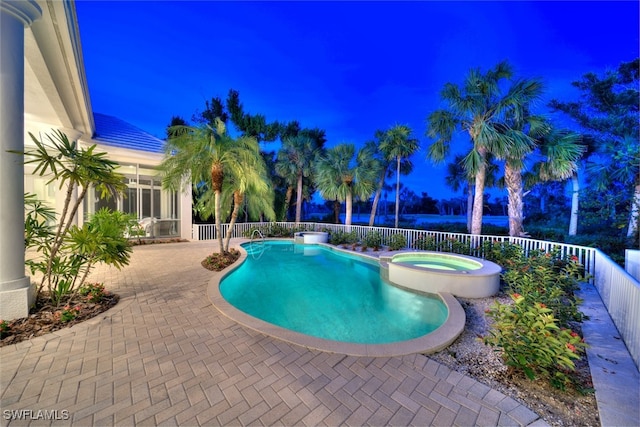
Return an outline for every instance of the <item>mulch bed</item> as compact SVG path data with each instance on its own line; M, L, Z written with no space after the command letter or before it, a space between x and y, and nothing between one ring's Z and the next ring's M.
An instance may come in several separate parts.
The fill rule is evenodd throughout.
M119 300L118 294L110 294L104 296L99 303L88 302L79 297L74 300L67 301L58 307L53 306L50 299L45 296L40 296L31 310L28 317L16 319L8 322L8 329L0 332L0 347L7 345L14 344L69 327L87 320L96 316L115 306ZM59 313L66 304L77 310L77 314L74 319L64 322L60 318Z
M208 256L201 263L203 267L209 270L214 271L220 271L236 262L240 256L240 253L237 249L233 248L229 252L223 253L214 253Z

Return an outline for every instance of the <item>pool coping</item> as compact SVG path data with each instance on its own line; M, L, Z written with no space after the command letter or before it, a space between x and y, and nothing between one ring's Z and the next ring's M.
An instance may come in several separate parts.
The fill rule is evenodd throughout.
M249 315L236 308L224 299L219 290L221 280L243 264L248 255L241 244L251 241L243 238L236 243L240 253L240 257L236 263L219 272L215 272L208 285L207 292L208 297L213 305L221 314L242 325L263 334L294 344L311 349L354 356L377 357L385 357L400 356L418 353L425 354L433 353L441 350L452 344L463 331L466 319L465 311L455 297L449 293L440 292L438 294L448 309L448 316L444 323L434 331L424 336L405 341L385 344L359 344L334 341L310 336L280 327ZM331 245L317 244L321 246L327 246L334 250L347 253L378 262L377 258L342 250ZM294 242L293 239L265 239L265 240L288 241Z

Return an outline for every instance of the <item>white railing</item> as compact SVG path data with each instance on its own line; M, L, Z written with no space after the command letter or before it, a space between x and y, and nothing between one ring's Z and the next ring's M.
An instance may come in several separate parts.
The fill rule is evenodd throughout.
M297 224L290 222L280 222L272 223L263 222L259 223L236 223L231 237L246 237L253 229L274 226L289 230L301 230L339 232L355 232L360 240L374 230L382 236L383 241L387 241L392 235L400 234L405 237L408 248L412 248L418 239L430 237L440 246L456 241L472 247L471 254L482 258L483 242L508 242L522 246L526 254L534 250L550 251L557 248L563 256L576 256L590 276L589 281L594 284L629 351L637 367L640 367L640 283L603 253L595 248L524 238L504 236L474 235L435 231L355 225L348 226L340 224L314 223L308 222ZM194 224L192 236L193 240L211 240L216 238L215 224ZM222 224L222 236L226 236L229 224Z
M632 356L637 366L640 366L640 283L632 276L598 249L596 250L594 279L594 284L613 321Z

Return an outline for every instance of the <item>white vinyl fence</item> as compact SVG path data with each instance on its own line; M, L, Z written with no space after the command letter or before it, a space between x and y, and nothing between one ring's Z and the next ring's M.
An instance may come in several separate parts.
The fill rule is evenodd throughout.
M595 286L612 319L635 362L637 367L640 366L640 283L620 266L599 250L596 249L595 268L593 273Z
M430 237L438 244L444 244L448 241L455 241L467 244L474 249L471 254L482 258L482 247L484 242L508 242L522 246L526 253L535 250L549 251L558 248L563 256L576 256L579 262L583 264L587 273L591 276L589 281L594 284L599 294L628 349L637 367L640 367L640 283L633 277L598 249L561 243L507 236L472 235L468 234L397 228L318 223L307 222L298 224L288 222L264 223L236 223L231 237L249 237L253 229L273 226L289 230L323 231L334 232L355 232L361 240L369 233L376 230L386 242L393 235L400 234L405 237L408 248L413 248L415 242L419 239ZM216 240L215 224L194 224L192 236L193 240ZM229 224L222 224L222 237L226 236Z

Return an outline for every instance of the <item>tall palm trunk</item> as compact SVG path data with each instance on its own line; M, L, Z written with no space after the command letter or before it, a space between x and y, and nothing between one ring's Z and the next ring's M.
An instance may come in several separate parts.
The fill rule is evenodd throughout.
M482 225L484 201L484 192L486 173L486 165L485 161L486 155L486 150L479 150L482 160L475 175L475 190L472 214L472 221L471 234L481 234L482 229Z
M224 179L224 174L222 165L215 162L212 166L211 177L212 175L212 184L214 192L214 204L215 224L216 232L220 253L224 253L225 251L223 244L222 228L221 223L221 200L222 186Z
M507 188L508 200L509 235L516 237L523 236L524 234L523 223L523 186L522 177L520 169L511 165L507 159L505 166L505 183Z
M574 172L571 177L572 187L571 210L569 232L568 234L571 236L575 236L577 233L578 220L579 210L579 183L578 176L576 172Z
M398 228L399 222L399 201L400 179L400 169L401 161L400 156L397 156L397 166L396 170L397 174L396 186L396 190L395 217L395 228Z
M234 204L229 225L226 235L224 245L224 252L228 252L229 250L230 241L233 231L238 215L239 210L243 203L244 199L244 194L238 191L234 191Z
M337 200L334 200L333 211L334 209L334 222L337 224L341 223L340 222L340 216L341 206L341 202Z
M386 174L386 169L381 172L380 180L378 184L372 205L371 212L369 220L369 225L370 227L374 225L376 213L377 211L377 207L381 198L382 189L384 185L384 182Z
M629 225L627 235L627 237L631 237L637 232L638 228L638 219L640 212L640 184L637 184L635 187L634 195L630 217Z
M473 195L473 187L472 187L470 182L467 182L467 232L471 232L472 228L472 218L474 198Z
M301 172L299 172L297 178L297 192L296 207L296 211L295 224L297 225L299 224L301 220L302 202L303 180L303 176Z
M281 217L283 222L287 220L290 203L293 192L293 187L288 185L285 196L285 201L283 209L283 213Z
M352 222L352 218L353 198L351 191L346 195L345 202L345 207L346 211L345 216L345 225L350 226ZM350 231L350 227L349 229L348 227L346 231Z

